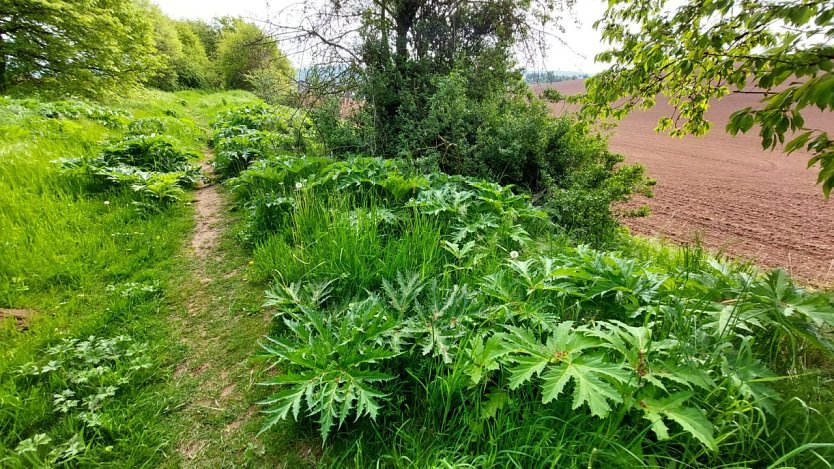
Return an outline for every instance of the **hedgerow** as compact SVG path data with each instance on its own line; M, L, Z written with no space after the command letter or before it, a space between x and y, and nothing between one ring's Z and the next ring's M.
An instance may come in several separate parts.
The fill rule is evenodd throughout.
M245 215L241 235L254 245L254 271L272 282L265 305L274 311L274 332L264 340L262 357L282 372L262 384L275 389L262 403L267 417L263 431L286 419L316 423L331 464L418 466L452 465L533 467L557 462L566 465L714 467L720 465L766 465L781 461L809 464L832 457L831 395L805 391L801 385L809 375L825 380L824 368L833 355L834 299L828 294L808 291L794 284L783 270L765 273L698 255L679 263L661 263L573 244L547 212L507 186L470 177L418 172L410 163L371 157L345 159L266 152L226 184Z

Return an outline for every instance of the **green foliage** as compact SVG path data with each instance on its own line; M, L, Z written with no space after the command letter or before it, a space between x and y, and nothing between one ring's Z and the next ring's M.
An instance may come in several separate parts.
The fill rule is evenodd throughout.
M211 66L202 42L191 27L191 23L174 20L168 17L155 5L148 2L141 2L145 14L152 21L154 30L154 45L157 57L160 63L154 74L147 81L148 85L162 90L171 91L186 88L208 88L213 82L211 74Z
M463 3L447 5L442 2L409 0L390 5L360 1L324 2L317 11L321 18L343 18L345 20L313 24L311 37L315 40L325 37L344 37L344 30L354 27L359 31L359 42L342 46L352 52L352 67L359 72L357 97L364 102L367 115L364 121L370 124L371 153L383 156L406 156L399 152L405 146L407 151L420 151L424 147L403 145L416 133L420 133L432 100L444 93L438 82L454 72L463 76L469 85L466 90L466 98L478 105L521 80L521 73L514 69L513 48L520 44L532 45L539 36L537 27L558 25L564 12L573 5L572 1L550 0L537 3L521 1L487 1L478 5ZM367 14L354 17L341 14L352 7ZM449 145L459 144L455 139L446 139Z
M521 82L510 92L505 91L477 99L470 96L473 83L463 74L456 72L434 79L435 94L428 96L426 116L407 121L399 116L405 129L382 154L413 160L419 168L441 170L447 173L469 175L514 186L543 200L556 222L570 231L579 240L601 244L612 239L618 225L617 215L611 205L628 200L635 192L650 196L654 181L647 179L642 166L623 164L623 157L610 152L604 139L591 135L584 126L568 117L552 118L546 106L531 95ZM373 150L363 142L362 127L351 127L336 118L338 110L332 108L315 111L312 115L325 143L332 151L347 154Z
M178 78L178 82L181 88L209 88L216 82L211 65L203 44L200 39L190 27L189 23L181 21L177 21L175 25L178 37L182 45L182 50L183 54L179 61L175 63Z
M227 88L265 91L264 85L267 77L271 83L288 83L295 75L289 60L279 50L276 43L254 24L237 20L234 26L223 31L217 43L216 66L223 84Z
M478 402L485 393L508 393L516 399L539 399L544 406L565 407L603 420L587 419L587 425L615 425L615 439L627 442L645 430L644 420L659 441L677 441L672 446L655 444L646 439L637 439L632 451L648 455L654 451L679 453L695 442L706 447L705 461L731 462L737 455L720 449L715 431L742 417L721 410L742 405L765 415L776 413L772 403L781 397L766 382L774 380L768 366L757 357L775 356L756 344L747 312L755 308L752 297L736 297L738 309L720 329L709 321L717 312L703 301L703 288L682 277L658 274L612 255L581 248L550 258L510 260L480 280L478 297L455 285L445 289L414 274L383 282L384 304L372 292L342 301L330 299L328 285L280 284L268 293L267 307L275 307L290 331L269 340L279 346L266 345L266 354L287 369L287 375L263 384L280 385L282 390L263 403L278 418L299 417L302 408L320 420L323 437L328 437L337 416L340 428L347 416L370 416L423 421L423 416L390 408L393 402L409 402L407 408L433 412L439 405L428 396L408 392L462 372L471 379L470 387L458 389L466 402ZM755 290L769 282L710 268L686 273L714 283L726 282L728 286L710 293L715 302L743 284ZM781 312L756 313L755 327L767 336L781 322ZM814 314L826 316L834 311L831 304L818 303L811 314L795 319L811 326ZM695 301L705 304L684 317L676 310L682 302ZM621 314L606 304L631 304L633 313ZM312 343L321 348L322 364L313 366ZM360 324L352 308L374 312ZM321 391L331 389L329 408L322 407ZM719 440L743 442L745 436L725 434ZM354 368L368 383L343 375ZM315 399L305 402L305 392L314 393ZM532 381L539 391L531 394L528 387ZM372 411L361 406L367 397ZM799 337L788 332L781 340ZM325 364L340 372L323 370Z
M318 148L309 120L298 110L281 106L268 107L263 105L255 105L228 111L218 116L213 126L216 130L213 140L216 155L215 166L219 174L224 178L235 176L245 169L253 162L266 156L280 154L285 152L318 153Z
M0 465L5 468L58 467L135 467L166 464L177 436L167 415L187 401L182 389L168 382L181 352L180 337L174 334L170 319L171 310L178 299L173 287L187 278L180 253L193 228L191 208L180 202L158 212L135 210L136 195L130 190L92 191L84 179L62 175L54 159L97 155L106 141L118 146L126 132L145 134L164 128L165 138L186 154L206 146L206 132L195 127L194 121L204 124L217 112L256 100L251 94L238 92L208 95L191 92L173 94L145 91L115 107L76 102L56 103L0 98L0 260L0 307L28 310L27 330L20 332L10 320L0 323ZM165 109L178 109L182 119L163 116ZM105 116L112 116L123 125L113 126ZM126 115L143 120L127 125Z
M248 235L250 240L260 240L274 231L277 221L295 207L295 198L309 192L320 194L328 193L355 197L358 202L369 207L371 217L382 217L377 220L395 222L413 214L434 218L445 225L445 229L455 244L488 239L501 244L508 252L530 238L530 234L549 226L546 213L530 205L528 197L516 194L509 188L471 178L436 174L429 178L412 175L406 169L392 161L379 158L360 157L344 161L336 161L318 157L285 157L269 158L258 162L226 183L247 212L249 225Z
M148 345L134 343L129 337L121 336L106 338L91 336L84 339L65 339L41 352L39 361L23 363L15 372L13 387L23 390L29 388L36 395L51 398L52 406L49 413L64 421L64 425L78 428L78 432L65 442L54 441L44 432L20 441L14 451L0 459L9 467L27 467L31 465L50 465L65 464L83 455L89 445L104 432L118 432L119 421L114 421L108 411L117 395L124 392L126 388L140 385L149 379L158 365L153 359ZM13 396L7 396L11 403L19 405L20 401Z
M268 304L289 306L281 311L282 318L292 334L282 338L272 338L264 348L269 355L279 357L292 365L300 365L301 373L280 374L266 384L282 385L283 390L261 403L270 406L268 413L275 414L266 424L267 429L278 420L286 418L291 414L297 419L303 403L312 413L319 415L322 437L326 438L334 423L342 426L350 413L360 416L367 415L375 420L379 407L378 399L386 397L375 389L376 384L390 380L393 376L375 371L373 365L394 357L397 353L377 343L396 325L395 319L387 315L377 299L370 298L352 305L342 314L321 314L319 304L327 300L327 285L318 285L302 293L298 284L294 284L273 291Z
M808 464L830 457L829 395L812 397L797 388L798 375L818 373L811 356L828 364L834 307L830 294L808 292L792 283L782 270L764 274L701 257L667 263L583 247L569 247L544 212L507 187L470 177L417 173L407 162L366 157L333 160L322 156L264 156L226 184L244 214L242 238L254 243L254 268L259 277L275 279L264 306L275 312L274 331L264 344L263 357L284 373L262 383L275 391L264 401L265 431L283 419L315 420L335 467L350 461L365 466L400 460L426 467L454 462L485 466L556 464L659 465L666 462L694 467L771 463L786 455ZM226 120L231 129L251 116L230 114Z
M289 75L290 69L281 69L269 67L262 67L249 72L245 77L253 93L268 103L275 104L286 101L290 93L295 88L292 82L293 76Z
M621 157L610 154L604 142L567 118L553 119L544 103L533 96L513 60L514 48L520 44L536 46L541 26L558 24L573 6L573 1L525 2L521 1L483 2L478 4L408 1L387 5L360 1L324 2L314 7L307 34L312 42L323 42L327 53L350 56L348 67L328 64L315 68L305 80L310 95L305 103L318 102L321 96L338 96L323 103L310 114L326 148L335 156L371 155L409 160L422 171L436 171L488 179L551 201L552 209L559 222L583 241L601 243L612 240L617 224L611 205L628 199L634 193L650 194L651 183L638 165L625 165ZM335 45L325 37L343 38L358 31L358 42ZM365 12L362 16L345 14L352 10Z
M593 119L611 117L622 118L635 108L645 109L654 106L658 94L665 95L673 109L673 114L659 119L657 131L668 131L675 136L704 134L712 127L705 114L711 102L734 93L761 95L760 105L739 110L733 114L726 130L731 134L745 133L758 124L763 148L773 149L780 145L788 153L801 149L812 152L809 167L820 165L818 183L827 197L834 186L834 144L825 130L806 127L803 115L813 106L826 113L834 110L834 82L831 40L834 36L834 5L816 0L786 1L746 1L686 2L670 13L667 1L620 0L611 2L605 15L597 24L604 38L616 48L600 54L598 60L616 63L609 70L588 80L584 112Z
M92 178L100 186L115 186L129 187L135 192L159 206L165 206L180 199L184 193L183 188L194 187L201 178L200 167L193 162L198 156L194 153L181 150L167 138L159 135L140 135L129 135L122 140L111 143L95 156L61 160L62 168L65 172L75 173L79 172ZM148 122L142 122L132 126L135 131L141 130Z
M99 122L103 125L110 128L117 128L124 127L128 119L129 114L121 110L110 108L93 103L77 100L65 100L49 102L32 101L23 101L20 103L35 110L41 115L45 117L57 119L79 119L83 118Z
M153 56L153 43L152 26L135 2L128 0L52 0L33 3L25 0L12 0L3 4L3 14L0 18L0 95L16 89L24 91L35 89L45 93L97 96L121 92L137 85L152 73L157 64Z

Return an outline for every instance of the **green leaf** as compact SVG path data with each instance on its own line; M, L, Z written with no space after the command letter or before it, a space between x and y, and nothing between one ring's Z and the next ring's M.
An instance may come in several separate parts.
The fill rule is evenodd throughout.
M644 413L644 417L652 423L652 429L660 440L669 439L668 428L663 421L663 417L672 421L679 425L687 432L711 450L716 451L717 445L714 438L712 425L700 409L689 407L684 407L683 403L693 395L689 392L680 392L663 399L644 399L638 402Z
M607 415L611 408L608 402L623 403L622 397L612 385L606 381L623 382L629 379L630 375L621 364L606 363L601 355L594 356L581 356L570 362L557 365L551 368L542 376L543 384L543 391L542 402L546 404L559 397L567 383L572 380L574 385L572 409L578 409L582 404L587 404L593 415L603 417Z
M509 381L509 385L511 389L516 389L521 385L531 379L534 375L539 376L549 362L549 359L538 356L531 355L529 356L518 356L513 358L515 365L510 368L511 375Z
M482 419L490 419L495 417L498 411L502 409L510 401L509 396L506 392L492 392L487 396L487 400L481 403L480 413L479 417Z

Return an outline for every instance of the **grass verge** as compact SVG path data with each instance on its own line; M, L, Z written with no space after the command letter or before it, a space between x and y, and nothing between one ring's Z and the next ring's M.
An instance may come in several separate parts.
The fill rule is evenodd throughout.
M179 408L186 396L173 392L170 381L185 351L177 345L177 329L170 320L190 266L181 255L194 225L192 209L184 200L153 212L137 209L135 193L128 188L93 189L83 177L61 174L54 159L86 157L99 151L103 141L119 139L136 126L160 126L177 146L194 153L206 146L206 123L210 116L229 106L255 100L246 93L205 94L145 92L111 108L76 102L49 103L3 99L0 103L0 227L0 307L24 312L26 329L22 331L14 320L3 320L0 339L0 465L7 467L58 465L145 467L169 460L177 439L167 415Z

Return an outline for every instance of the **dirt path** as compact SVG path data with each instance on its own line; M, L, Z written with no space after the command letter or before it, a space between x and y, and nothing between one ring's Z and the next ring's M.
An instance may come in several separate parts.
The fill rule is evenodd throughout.
M212 181L213 172L210 164L204 163L203 169L209 177L207 184L197 190L194 201L195 213L195 228L189 251L183 253L184 262L189 265L189 274L183 281L178 295L181 306L172 321L176 323L185 358L174 371L173 384L183 403L173 416L179 439L176 444L177 453L170 458L171 467L232 467L248 460L263 447L256 439L257 428L254 386L260 378L251 358L256 351L255 344L267 331L268 324L259 310L260 290L253 287L245 277L246 258L244 251L229 236L227 228L232 224L226 200L219 186ZM208 159L212 157L211 152L205 152Z
M191 245L197 259L204 261L211 251L217 247L217 243L221 233L221 211L224 207L217 186L213 181L214 177L213 167L207 162L202 162L202 170L208 181L203 186L197 189L195 199L196 225ZM213 155L207 151L207 158L212 159Z

